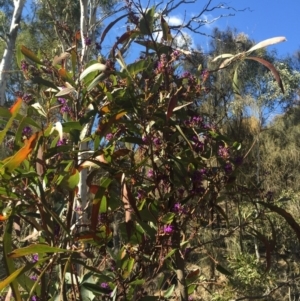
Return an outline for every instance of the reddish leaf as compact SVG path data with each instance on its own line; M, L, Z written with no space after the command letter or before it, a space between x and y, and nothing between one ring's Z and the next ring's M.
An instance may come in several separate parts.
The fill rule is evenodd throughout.
M137 36L140 35L140 31L134 30L130 30L132 31L128 31L121 36L114 45L111 51L111 56L114 57L115 57L115 50L116 50L118 45L123 43L129 40L129 39Z
M172 115L174 109L177 105L177 96L173 95L175 96L172 96L169 102L167 112L167 120L169 120Z
M260 204L283 217L290 226L295 232L299 241L300 241L300 226L295 220L292 215L282 208L278 207L275 205L269 203L261 202L257 202Z
M261 58L255 57L248 57L245 59L249 59L254 60L262 64L268 68L273 74L278 84L281 89L281 90L284 95L284 89L282 81L280 76L278 72L274 66L269 62Z

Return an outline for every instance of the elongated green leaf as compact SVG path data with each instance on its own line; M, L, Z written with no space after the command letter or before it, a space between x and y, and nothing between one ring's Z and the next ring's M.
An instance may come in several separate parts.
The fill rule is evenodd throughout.
M21 49L22 46L20 45L17 46L16 56L17 60L17 64L18 68L22 69L21 68L21 61L25 59L25 56L22 54Z
M233 276L233 274L225 268L219 264L216 265L216 270L223 274L227 276Z
M173 285L172 285L168 288L164 294L164 298L170 298L172 295L174 291L175 287L174 283Z
M10 284L17 278L26 272L32 269L36 264L37 263L31 263L16 270L6 278L2 281L0 283L0 291L4 289ZM18 290L18 287L17 288Z
M178 131L182 136L189 146L192 151L193 151L193 148L190 142L185 135L179 125L175 125L175 126Z
M42 65L42 63L38 57L29 49L23 45L22 44L21 49L22 54L34 62L38 64Z
M13 122L17 114L21 107L22 101L21 97L20 99L19 97L16 102L14 104L10 109L9 111L10 113L10 118L7 123L5 127L0 133L0 144L2 143L4 138L5 138L7 131L10 129Z
M92 72L99 71L97 72L102 72L106 70L106 65L100 63L96 63L88 67L81 73L79 78L81 82L87 75L88 75Z
M68 250L50 246L45 244L33 244L29 246L24 248L17 249L12 252L8 254L8 258L15 258L22 257L27 255L31 255L37 253L60 253L71 252Z
M130 75L135 75L149 68L151 61L147 59L148 60L140 60L131 64L127 65L127 71L128 71Z
M235 68L233 80L232 86L233 84L233 90L235 94L240 95L240 91L238 81L238 66Z
M272 73L276 80L283 94L284 94L284 89L282 81L278 71L276 69L271 63L261 58L255 57L247 57L246 59L254 60L262 64L268 68Z
M54 83L47 80L43 78L39 77L35 77L31 79L32 83L34 83L45 86L46 87L52 88L58 91L59 91L59 90L55 84Z
M163 39L166 41L170 41L168 42L172 41L172 38L169 26L168 25L168 24L163 17L162 15L161 17L161 24L163 35Z
M169 212L163 216L161 220L162 223L167 224L171 223L173 220L175 216L175 213L171 212Z

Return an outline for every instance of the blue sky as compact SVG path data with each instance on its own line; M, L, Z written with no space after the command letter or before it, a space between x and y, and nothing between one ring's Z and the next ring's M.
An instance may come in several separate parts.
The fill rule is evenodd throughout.
M232 0L224 2L213 0L211 6L221 4L235 8L237 10L245 10L236 12L223 9L215 10L211 12L206 12L201 18L210 21L222 14L234 13L235 16L222 18L211 24L208 24L202 27L202 31L207 34L211 34L212 28L217 27L224 30L228 27L235 27L239 32L243 32L257 42L276 36L284 36L288 39L286 42L272 46L270 49L274 49L278 52L279 56L284 56L287 54L292 54L298 49L300 49L300 36L299 32L300 26L300 0ZM169 21L179 25L184 19L188 19L201 11L207 0L199 0L192 4L183 4L170 15ZM209 38L186 31L193 39L195 45L200 45L204 52L208 52ZM119 23L107 39L105 45L113 45L116 35L120 35L126 31L126 24ZM153 3L161 2L158 0L154 1L150 0L150 8ZM146 8L148 1L141 0ZM179 0L174 1L176 4ZM166 3L169 1L162 1Z

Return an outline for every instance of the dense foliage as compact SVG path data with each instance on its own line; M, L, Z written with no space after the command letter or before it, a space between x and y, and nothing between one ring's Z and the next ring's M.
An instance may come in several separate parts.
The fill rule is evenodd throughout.
M277 104L285 101L281 93L285 89L291 98L298 83L298 73L293 76L288 64L277 66L260 48L284 40L280 37L254 45L249 41L244 41L248 51L237 50L220 57L222 53L215 51L216 59L200 57L202 68L186 62L197 59L197 54L178 47L173 38L174 31L164 15L151 6L145 10L138 3L126 1L125 14L117 18L105 28L96 43L96 36L67 28L60 37L69 48L52 56L49 51L35 51L28 45L19 44L16 51L16 64L26 80L25 88L16 93L16 101L10 109L0 108L1 123L0 142L5 143L7 155L0 163L0 189L2 257L6 272L0 285L3 295L13 294L16 300L240 300L254 297L275 300L296 296L298 288L297 264L286 255L289 251L294 257L299 252L300 224L295 208L299 208L297 186L279 187L283 177L264 178L280 158L287 175L293 167L288 154L279 149L285 144L278 136L279 131L285 132L298 112L293 110L294 118L276 119L270 135L265 138L263 115L243 118L243 112L249 111L250 98L258 97L261 109L266 104L267 92ZM94 56L113 27L126 16L129 23L127 30L117 38L107 57ZM261 73L249 72L248 80L239 75L239 70L247 70L246 59L261 63L270 70L256 68ZM125 54L137 45L141 48L141 55L132 63L127 63ZM267 88L259 95L251 93L255 82ZM296 126L287 138L293 144L291 136L297 134ZM269 71L278 80L275 85ZM158 39L157 31L162 32L162 39ZM74 5L75 15L81 13ZM284 280L279 275L286 272Z

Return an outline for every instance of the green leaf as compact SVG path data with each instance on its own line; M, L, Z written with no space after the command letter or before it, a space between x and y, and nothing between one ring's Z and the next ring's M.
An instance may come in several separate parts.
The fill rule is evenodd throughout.
M62 124L63 128L63 132L68 133L72 130L77 129L75 130L79 130L81 131L83 127L83 125L79 123L81 122L75 121L73 122L65 122Z
M21 45L19 45L18 44L16 53L17 65L20 70L21 68L21 61L25 59L25 56L22 54L21 49Z
M165 257L164 259L166 259L172 256L177 250L178 249L172 249Z
M197 287L197 285L196 284L192 284L188 286L188 295L193 294L191 293L195 293L194 292Z
M82 287L83 287L88 290L92 292L96 295L100 295L107 294L107 296L110 292L110 290L102 288L100 285L101 284L96 284L88 282L84 282L83 284L82 282Z
M219 264L216 265L216 270L220 272L220 273L225 275L228 276L233 276L233 274L225 268Z
M190 142L185 135L179 125L175 125L175 126L178 131L182 136L189 146L192 151L193 151L193 148Z
M151 35L153 31L154 17L155 9L154 5L153 7L149 9L145 12L140 20L139 25L140 32L145 35Z
M172 41L172 36L170 30L170 29L167 22L165 20L161 14L161 24L163 35L163 39L166 41L170 41L168 42Z
M68 250L50 246L45 244L32 244L27 247L23 248L17 249L7 255L9 259L10 258L17 258L22 257L27 255L31 255L36 253L40 254L49 253L60 253L71 252Z
M238 81L238 66L235 68L233 80L232 86L233 84L233 92L238 95L240 95L240 91Z
M172 295L174 291L175 287L174 283L173 285L172 285L168 288L164 294L164 298L170 298Z
M8 257L8 255L11 251L12 245L12 231L14 219L12 215L8 220L5 229L3 237L3 261L6 268L7 275L9 275L8 280L7 279L1 282L0 284L0 290L6 286L9 283L14 294L15 299L18 301L22 301L18 288L18 284L15 280L18 275L23 271L22 268L18 270L15 269L15 267L14 263L12 259ZM2 284L3 287L1 287Z
M8 112L10 113L10 117L5 127L0 133L0 145L2 142L6 135L8 130L10 129L15 118L21 107L22 101L21 97L20 99L19 97L18 99L14 104L9 110Z
M90 73L97 72L102 72L106 70L106 65L100 63L97 63L93 64L88 67L81 73L79 78L81 82L87 75L89 75Z
M49 87L54 89L58 91L59 91L59 90L55 84L54 83L47 80L43 78L39 77L33 77L31 80L32 83L42 85L46 87Z
M130 75L135 75L149 68L152 64L150 59L142 59L144 60L140 60L131 64L127 65L127 71L128 71Z
M23 45L21 47L21 51L23 55L30 59L32 61L38 64L42 65L42 63L38 57L29 49Z
M169 223L173 222L175 215L175 213L171 212L169 212L163 216L161 220L162 223L167 224L171 224Z

